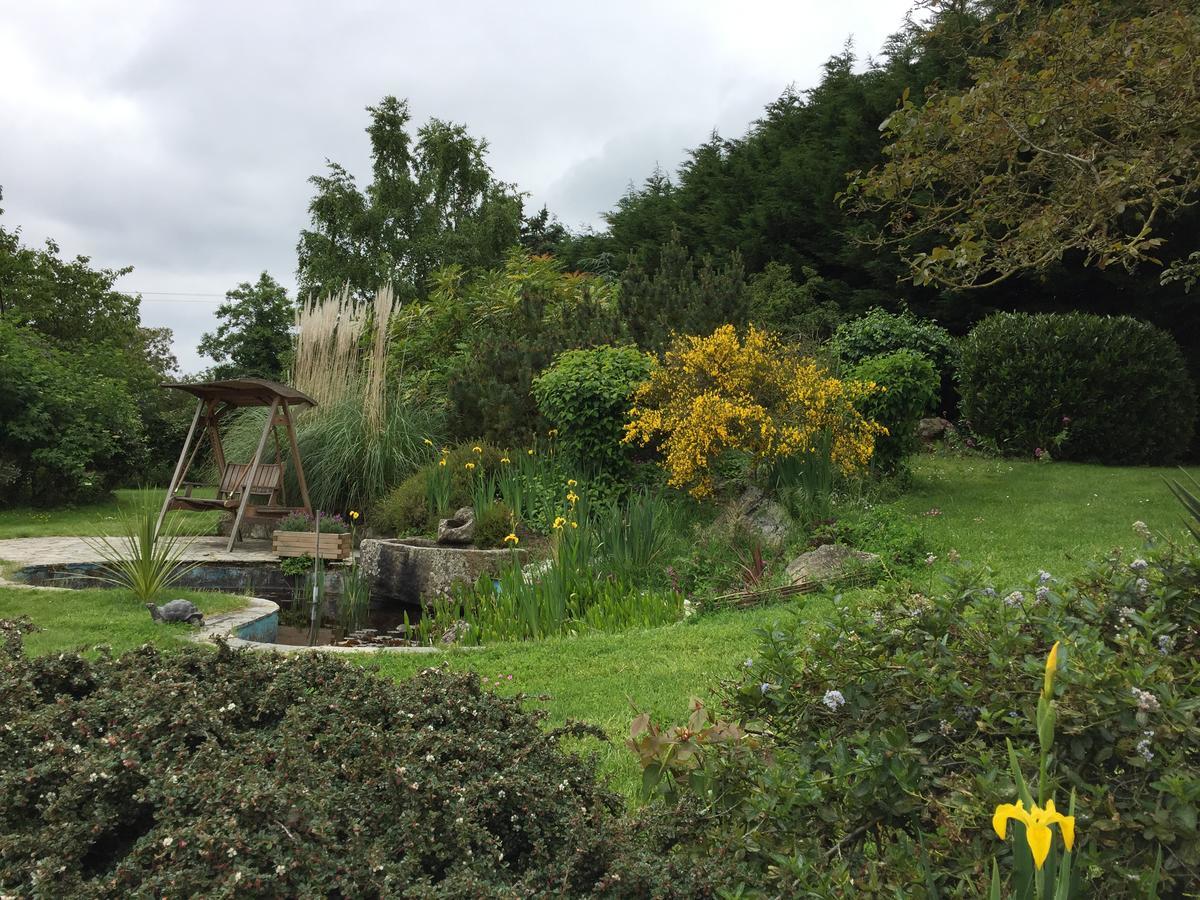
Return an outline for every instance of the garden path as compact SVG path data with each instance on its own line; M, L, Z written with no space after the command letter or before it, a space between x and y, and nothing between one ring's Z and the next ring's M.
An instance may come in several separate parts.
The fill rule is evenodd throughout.
M0 559L16 568L32 565L44 566L103 561L103 557L88 543L95 538L87 539L75 536L55 536L6 539L0 541ZM261 540L244 541L236 545L233 551L226 551L227 537L206 536L195 539L184 552L182 560L189 561L258 563L278 561L269 541ZM110 539L116 546L120 539Z

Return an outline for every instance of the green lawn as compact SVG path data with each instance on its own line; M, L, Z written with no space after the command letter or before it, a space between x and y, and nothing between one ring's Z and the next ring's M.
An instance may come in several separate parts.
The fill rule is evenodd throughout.
M191 626L153 622L148 611L128 591L109 589L66 590L37 590L24 588L0 587L0 619L13 619L26 615L42 630L25 637L26 652L38 654L74 649L91 649L106 644L119 653L150 642L174 647L183 643ZM175 589L163 601L180 597L192 600L208 615L237 608L245 602L242 598L223 594Z
M1176 503L1161 480L1175 471L926 456L915 461L913 483L900 498L884 505L921 526L939 560L931 567L918 566L908 577L934 588L948 551L955 548L965 559L993 566L998 587L1029 581L1043 568L1058 576L1070 575L1113 546L1137 544L1130 525L1139 518L1156 530L1181 531ZM423 667L446 662L453 668L475 670L504 693L524 692L548 712L551 724L580 718L603 726L613 741L599 750L603 768L618 788L633 794L638 776L633 758L622 746L633 711L647 710L662 720L681 720L690 696L704 697L720 680L734 675L757 648L755 630L794 615L816 621L831 603L828 595L809 596L766 608L707 616L695 621L619 635L595 635L432 655L361 656L356 659L389 677L402 678ZM140 609L129 607L104 592L46 595L0 590L0 617L26 612L49 630L29 641L32 653L103 640L118 646L131 646L163 635ZM851 601L867 592L860 588L845 595Z
M0 539L74 535L112 535L120 533L120 517L122 513L131 513L145 503L160 508L166 488L118 489L112 498L101 503L50 510L33 507L22 507L0 510ZM217 512L172 512L168 519L187 531L202 534L214 534L221 514ZM213 491L198 490L195 496L213 496Z

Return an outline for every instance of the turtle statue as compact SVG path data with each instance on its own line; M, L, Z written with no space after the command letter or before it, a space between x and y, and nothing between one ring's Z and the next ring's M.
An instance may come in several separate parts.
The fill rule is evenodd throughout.
M150 603L145 604L155 621L176 622L185 622L195 625L203 625L204 623L202 611L192 602L184 599L177 599L160 606Z

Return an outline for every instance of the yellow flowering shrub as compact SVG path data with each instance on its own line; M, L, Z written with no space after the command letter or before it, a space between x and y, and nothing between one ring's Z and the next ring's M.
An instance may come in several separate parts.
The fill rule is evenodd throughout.
M774 334L750 327L742 340L732 325L724 325L708 336L678 336L644 384L637 389L624 440L644 445L656 440L663 453L670 484L687 488L698 498L712 492L711 464L724 452L738 449L751 455L756 465L784 457L815 452L815 447L827 438L833 463L846 474L862 470L872 457L876 435L885 435L888 430L857 412L856 402L879 389L873 383L838 380L812 359L791 352Z

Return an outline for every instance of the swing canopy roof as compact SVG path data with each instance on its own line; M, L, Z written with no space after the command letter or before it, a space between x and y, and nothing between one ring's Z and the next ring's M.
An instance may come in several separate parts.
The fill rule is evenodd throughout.
M265 379L255 378L239 378L235 379L193 383L169 383L161 386L182 391L207 401L223 402L234 407L270 406L276 400L284 401L290 406L317 406L316 401L295 388Z

